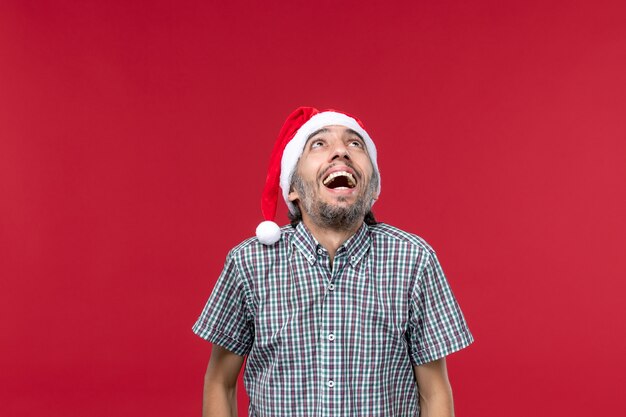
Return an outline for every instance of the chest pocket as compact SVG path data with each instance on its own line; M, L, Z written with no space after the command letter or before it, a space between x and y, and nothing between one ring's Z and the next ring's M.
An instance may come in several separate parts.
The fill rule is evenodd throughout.
M280 270L273 273L263 285L263 291L259 293L259 304L257 308L255 323L255 342L259 348L279 349L281 346L293 348L294 343L301 344L303 340L312 338L319 321L319 310L320 302L324 295L324 288L314 267L305 262L300 262L296 260Z
M348 266L337 286L339 292L344 291L346 316L344 320L344 325L348 334L358 334L367 335L368 340L381 346L395 345L403 349L405 345L403 337L408 315L407 291L402 283L381 271L373 271L367 261L358 264L355 268Z

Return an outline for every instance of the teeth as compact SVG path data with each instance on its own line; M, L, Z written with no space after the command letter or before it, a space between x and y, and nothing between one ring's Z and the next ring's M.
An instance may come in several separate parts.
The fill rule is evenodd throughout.
M344 176L348 178L348 182L351 187L352 187L356 186L356 182L353 176L353 175L348 172L344 171L336 171L338 172L334 172L327 177L323 182L324 186L331 182L334 178L341 176Z

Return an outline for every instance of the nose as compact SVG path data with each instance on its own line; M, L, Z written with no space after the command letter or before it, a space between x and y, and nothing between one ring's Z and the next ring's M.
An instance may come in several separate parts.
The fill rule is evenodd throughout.
M333 146L332 151L330 155L330 160L334 160L340 158L350 159L349 152L347 146L342 142L344 141L338 141L333 144Z

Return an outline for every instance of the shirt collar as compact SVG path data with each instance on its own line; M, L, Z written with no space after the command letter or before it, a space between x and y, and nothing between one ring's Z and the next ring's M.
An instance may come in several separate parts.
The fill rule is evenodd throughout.
M345 256L350 264L354 267L358 264L367 253L370 246L371 240L368 226L364 222L356 233L343 243L338 249L335 256L337 258ZM292 241L296 248L306 257L309 264L314 265L318 257L318 249L325 251L313 236L302 221L296 226Z

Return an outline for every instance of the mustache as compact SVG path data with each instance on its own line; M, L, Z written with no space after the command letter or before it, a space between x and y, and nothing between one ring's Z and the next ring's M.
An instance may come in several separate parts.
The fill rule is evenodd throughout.
M322 181L327 175L327 172L331 169L338 165L343 165L349 168L354 172L354 176L356 177L357 181L357 182L361 180L362 176L361 172L350 162L346 160L341 163L333 163L323 170L318 177L318 181Z

